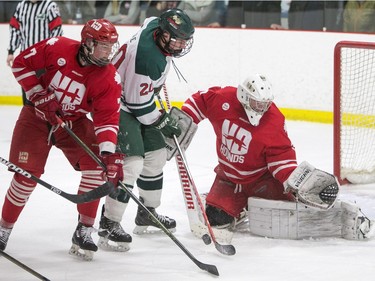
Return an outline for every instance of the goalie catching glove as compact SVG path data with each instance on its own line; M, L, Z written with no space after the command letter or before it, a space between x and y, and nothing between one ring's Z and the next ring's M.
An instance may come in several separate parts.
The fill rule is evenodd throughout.
M177 138L181 134L181 130L179 126L178 121L174 118L168 113L166 111L162 110L162 114L159 119L153 125L159 130L160 130L163 135L168 138L173 138L174 134Z
M182 150L186 151L187 147L190 145L191 141L197 130L198 126L194 123L192 119L188 114L181 110L176 107L172 107L172 108L169 114L178 121L179 126L181 130L181 134L177 138L180 146ZM168 161L174 157L177 151L177 148L174 139L165 138L167 154L167 159Z
M292 192L300 202L308 206L320 209L328 209L333 206L337 198L339 190L339 185L335 177L328 173L318 169L306 162L302 162L293 172L284 183L285 192Z

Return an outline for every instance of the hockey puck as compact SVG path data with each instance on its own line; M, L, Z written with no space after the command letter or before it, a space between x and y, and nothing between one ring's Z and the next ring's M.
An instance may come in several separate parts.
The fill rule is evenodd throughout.
M206 245L209 245L211 243L211 239L209 235L208 234L204 234L202 237L203 240Z

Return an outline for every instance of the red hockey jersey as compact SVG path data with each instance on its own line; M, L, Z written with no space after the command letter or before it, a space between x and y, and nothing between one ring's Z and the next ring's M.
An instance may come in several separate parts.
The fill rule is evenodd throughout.
M183 104L182 109L192 117L196 124L206 118L211 122L216 135L216 148L219 164L227 176L232 182L240 184L245 184L254 182L266 173L270 172L276 179L283 183L295 169L297 165L295 150L287 134L285 126L285 118L274 103L265 114L264 114L258 126L251 125L243 107L237 98L236 92L238 88L232 87L212 87L206 92L198 92L193 95Z
M81 43L77 41L63 37L56 37L44 40L34 45L22 52L15 58L12 68L12 72L19 83L25 91L28 98L37 90L41 88L50 90L54 92L60 104L65 115L64 119L73 121L91 112L101 152L104 151L114 152L117 141L117 137L119 120L119 103L121 92L120 78L115 68L112 64L104 67L100 67L93 65L83 67L78 64L77 57L78 51Z

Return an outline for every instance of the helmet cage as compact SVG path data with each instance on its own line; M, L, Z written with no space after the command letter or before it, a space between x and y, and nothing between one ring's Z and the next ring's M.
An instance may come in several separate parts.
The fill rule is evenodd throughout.
M163 43L164 44L163 49L168 53L175 57L181 57L189 53L192 47L194 41L193 37L195 30L190 18L185 12L179 9L169 9L161 14L159 18L159 26L158 35ZM167 33L169 37L169 40L165 38L165 33Z
M264 113L268 110L272 103L274 97L271 85L265 77L257 74L246 79L243 83L238 86L237 91L237 97L243 106L250 122L254 126L258 126L261 119Z
M161 39L164 44L164 45L163 49L174 57L178 58L183 56L190 52L191 49L193 45L194 39L192 38L186 40L178 38L170 37L169 41L167 41L163 35L162 34Z
M105 19L94 19L87 22L84 26L81 32L81 41L82 47L80 50L80 54L83 59L88 63L93 64L100 66L104 66L110 63L115 55L117 54L119 47L118 34L114 25L109 21Z
M267 111L272 103L272 100L268 100L264 101L264 100L261 101L257 100L250 96L249 105L250 108L256 112L263 114L264 113Z
M84 52L86 61L87 61L92 64L94 64L101 67L110 64L112 60L117 53L119 49L119 42L113 43L97 41L89 38L83 43Z

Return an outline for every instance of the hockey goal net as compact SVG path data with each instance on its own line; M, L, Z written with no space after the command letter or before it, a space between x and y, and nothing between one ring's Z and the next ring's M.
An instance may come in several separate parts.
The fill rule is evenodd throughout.
M351 183L358 184L375 182L375 43L343 41L335 45L334 60L334 174L341 183Z

